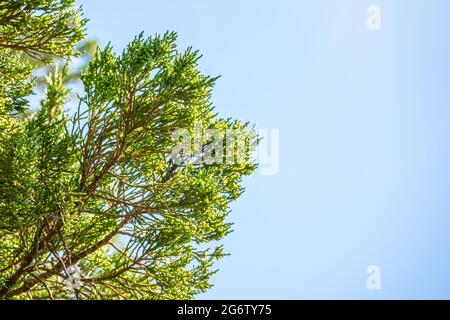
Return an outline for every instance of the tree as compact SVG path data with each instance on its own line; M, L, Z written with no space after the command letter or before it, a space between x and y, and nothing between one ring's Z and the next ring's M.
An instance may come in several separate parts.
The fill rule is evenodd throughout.
M68 102L68 66L52 67L47 79L46 91L36 112L30 112L27 98L34 90L32 73L37 64L29 62L34 59L51 63L52 57L69 59L77 53L76 47L84 35L85 21L73 0L16 0L0 2L0 298L5 299L189 299L211 287L210 278L215 272L213 263L224 256L223 248L217 243L231 231L231 224L226 221L230 202L238 198L243 191L241 179L255 170L256 164L249 158L257 140L248 124L218 117L211 102L211 92L216 79L201 73L198 67L199 53L190 48L183 52L177 50L175 32L146 38L143 34L136 37L119 56L110 46L96 51L87 68L80 74L85 92L78 97L78 111L71 115L62 110ZM181 152L173 153L181 141L173 133L183 128L188 132L189 143ZM201 132L215 132L217 139ZM244 147L227 136L245 142ZM221 161L212 161L208 154Z

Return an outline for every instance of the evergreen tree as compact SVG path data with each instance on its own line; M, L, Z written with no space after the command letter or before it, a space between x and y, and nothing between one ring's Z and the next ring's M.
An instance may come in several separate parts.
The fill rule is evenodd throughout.
M211 103L211 91L216 79L201 73L198 68L199 53L189 48L183 52L176 50L176 33L145 37L141 34L132 41L120 56L110 46L96 51L88 66L80 75L85 90L78 100L78 111L71 116L63 110L69 99L66 81L71 78L67 66L49 68L45 93L36 112L31 113L27 97L34 92L35 84L32 74L37 65L35 60L51 65L55 58L69 59L78 53L77 46L84 35L85 21L73 0L13 0L0 2L0 299L188 299L210 288L210 279L214 272L213 262L224 256L224 250L217 243L229 233L231 224L226 221L230 203L242 194L241 177L252 173L256 166L249 157L257 140L246 123L218 118ZM195 146L199 142L201 147L174 155L174 147L178 142L172 134L179 128L187 128ZM217 143L205 134L198 137L195 128L199 123L202 131L211 130L223 137L224 154L220 153ZM226 139L230 132L247 142L243 149ZM224 160L231 152L235 161L208 161L205 156L208 152L217 159Z

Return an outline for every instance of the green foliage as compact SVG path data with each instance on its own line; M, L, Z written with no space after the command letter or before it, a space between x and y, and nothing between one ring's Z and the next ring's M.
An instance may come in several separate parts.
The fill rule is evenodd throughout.
M32 56L37 57L46 54L61 56L70 56L75 53L74 49L76 44L84 37L84 28L85 20L81 19L80 11L74 7L75 0L15 0L13 1L2 1L0 4L0 48L5 48L22 51Z
M5 299L188 299L210 288L210 279L214 272L213 262L224 256L224 250L216 244L231 231L231 224L226 221L230 203L242 194L241 177L253 173L256 165L248 159L256 141L246 123L218 118L211 103L211 92L216 79L201 73L198 67L199 53L189 48L183 52L177 51L175 32L147 38L142 34L134 39L120 56L110 46L96 51L87 68L80 71L85 93L79 99L79 109L72 118L63 112L69 93L65 85L70 77L68 67L47 67L51 72L47 78L46 90L38 111L32 114L24 113L25 98L31 91L31 70L38 65L29 59L20 59L20 54L70 56L83 32L83 20L77 20L76 29L66 28L68 20L81 16L71 1L14 1L14 5L0 4L0 21L10 21L0 28L0 67L5 80L0 87L0 297ZM233 129L238 131L248 144L244 151L244 161L219 163L207 162L198 154L184 153L185 162L175 161L172 151L177 141L173 140L173 131L184 127L194 135L193 128L199 123L204 130L213 128L224 137ZM30 33L46 31L52 36L38 44L16 41L20 38L31 39ZM66 284L73 279L72 266L78 266L81 274L75 287ZM206 151L214 143L203 136L200 143ZM236 146L224 143L226 149L236 151Z
M32 93L33 87L33 83L31 78L32 72L32 67L28 64L21 60L19 52L10 50L0 50L0 113L9 112L13 110L20 112L24 112L24 107L27 103L26 96Z
M0 112L10 112L14 110L22 113L27 102L25 97L32 93L32 86L33 82L31 78L32 66L22 60L23 55L39 59L45 59L49 63L52 57L70 57L77 53L76 45L84 36L84 28L86 20L82 19L80 11L74 7L75 0L16 0L0 2Z
M76 83L79 84L81 75L86 69L90 60L95 54L97 47L97 41L90 39L92 40L82 40L76 47L75 55L77 56L77 64L75 65L71 64L71 57L65 57L57 59L51 64L45 62L52 56L48 55L44 55L43 58L36 59L26 54L22 54L22 58L32 65L36 69L35 76L35 90L44 91L47 86L47 82L46 75L54 72L56 68L63 68L66 66L70 65L69 71L64 76L63 81L65 85Z

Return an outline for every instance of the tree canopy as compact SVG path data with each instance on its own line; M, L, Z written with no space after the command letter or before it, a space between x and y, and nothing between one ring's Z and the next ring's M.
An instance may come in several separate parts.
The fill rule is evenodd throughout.
M191 48L180 52L176 45L177 34L172 32L147 37L142 34L134 38L121 54L117 54L110 45L96 51L88 66L80 75L84 91L77 99L78 110L72 114L65 111L69 101L69 90L65 84L69 76L68 66L51 67L57 57L69 60L80 51L76 49L84 36L86 22L73 0L16 0L0 2L0 299L189 299L211 287L210 280L215 271L214 262L226 254L219 243L232 230L227 218L230 202L237 199L243 191L241 179L255 170L256 165L249 157L257 141L248 123L218 117L211 102L212 89L217 78L203 74L198 67L200 54ZM27 99L35 90L36 83L33 72L38 65L30 60L38 60L51 71L47 77L46 90L36 111L30 112L30 103ZM179 154L173 153L180 140L174 138L174 131L184 128L192 138L192 148L186 148ZM244 148L226 138L230 133L245 142ZM215 133L221 139L213 139L206 131ZM222 161L209 161L207 153Z

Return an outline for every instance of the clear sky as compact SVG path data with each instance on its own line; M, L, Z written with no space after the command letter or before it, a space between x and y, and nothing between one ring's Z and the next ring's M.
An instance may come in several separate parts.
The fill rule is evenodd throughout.
M246 192L234 205L230 220L235 222L234 231L223 243L231 255L218 264L220 271L213 279L214 288L198 298L219 299L309 299L450 298L450 39L449 0L443 0L308 0L277 1L249 0L206 1L80 0L88 19L88 35L104 45L110 40L118 52L139 32L144 31L148 35L169 30L178 31L180 48L190 45L204 53L200 66L205 73L222 76L216 87L213 100L220 115L252 121L260 128L280 129L280 167L277 175L267 176L257 173L245 180ZM381 270L381 290L369 290L366 285L368 265L378 265ZM381 10L381 30L369 30L366 25L368 6L376 4Z

